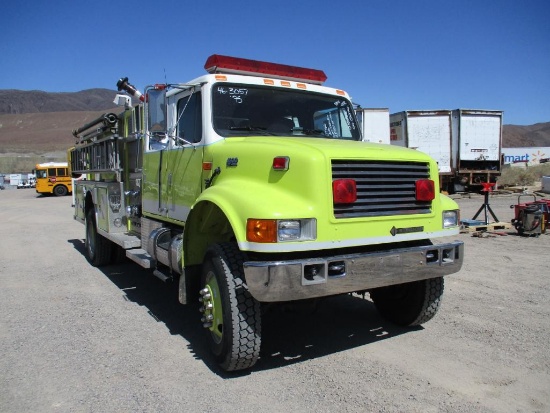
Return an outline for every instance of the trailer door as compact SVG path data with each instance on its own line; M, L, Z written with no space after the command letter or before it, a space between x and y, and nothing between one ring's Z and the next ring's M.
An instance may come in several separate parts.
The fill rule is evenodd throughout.
M500 157L501 115L473 115L462 113L460 117L460 161L499 161Z
M437 161L439 173L451 173L451 112L443 114L427 114L419 115L409 114L407 125L408 147L421 151L429 155Z

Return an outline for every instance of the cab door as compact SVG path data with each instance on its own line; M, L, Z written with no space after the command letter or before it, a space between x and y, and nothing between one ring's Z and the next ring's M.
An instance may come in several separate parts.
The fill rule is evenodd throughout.
M152 88L146 90L147 101L145 105L145 134L143 164L142 191L142 199L143 211L153 214L165 216L167 211L166 205L166 189L163 184L165 177L165 161L167 150L170 144L170 138L166 127L167 123L166 112L166 93L164 89L156 89Z
M173 105L176 109L174 122L175 128L175 135L171 141L169 149L163 154L163 163L161 181L161 185L163 189L163 202L169 218L184 222L202 189L203 134L202 117L202 99L200 90L189 90L173 96L173 102L169 102L169 106Z

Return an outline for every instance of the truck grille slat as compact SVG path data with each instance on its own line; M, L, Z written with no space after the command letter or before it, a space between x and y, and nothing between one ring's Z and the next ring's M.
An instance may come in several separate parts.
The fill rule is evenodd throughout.
M379 171L358 171L352 170L350 171L334 171L333 174L336 177L338 177L347 175L351 172L354 176L361 177L367 179L374 177L380 177L382 176ZM386 171L383 176L388 177L400 177L404 176L405 172L403 171Z
M373 197L379 198L380 197L387 197L388 195L395 196L415 196L414 192L406 191L395 191L391 192L385 191L376 192L372 190L370 191L366 191L360 188L357 188L358 196L361 198L368 196Z
M425 214L431 213L431 202L420 202L415 199L415 182L420 179L429 179L429 164L416 162L348 161L332 160L332 179L355 179L357 190L357 201L352 204L340 205L334 205L334 217L339 218L353 218L398 215Z

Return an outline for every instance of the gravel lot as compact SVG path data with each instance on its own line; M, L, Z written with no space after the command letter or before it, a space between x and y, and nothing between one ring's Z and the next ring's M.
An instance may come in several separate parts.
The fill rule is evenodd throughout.
M322 301L316 312L275 310L266 314L263 325L263 343L261 359L251 371L230 375L220 372L210 360L199 319L198 306L179 306L174 286L162 282L131 262L99 269L89 266L83 254L84 226L72 220L71 198L39 197L33 190L0 190L0 412L258 412L550 412L549 246L550 236L520 237L512 229L501 235L479 238L468 232L455 237L465 242L466 256L462 272L447 277L443 305L435 319L414 330L398 328L381 319L369 301L347 295ZM518 196L493 196L490 204L500 221L509 222ZM472 218L484 199L479 196L459 198L463 218Z

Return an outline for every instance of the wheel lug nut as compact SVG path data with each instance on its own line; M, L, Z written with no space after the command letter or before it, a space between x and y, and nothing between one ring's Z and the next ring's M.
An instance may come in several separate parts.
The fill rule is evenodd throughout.
M212 327L212 323L208 322L207 323L203 323L203 327L205 328L209 328Z

